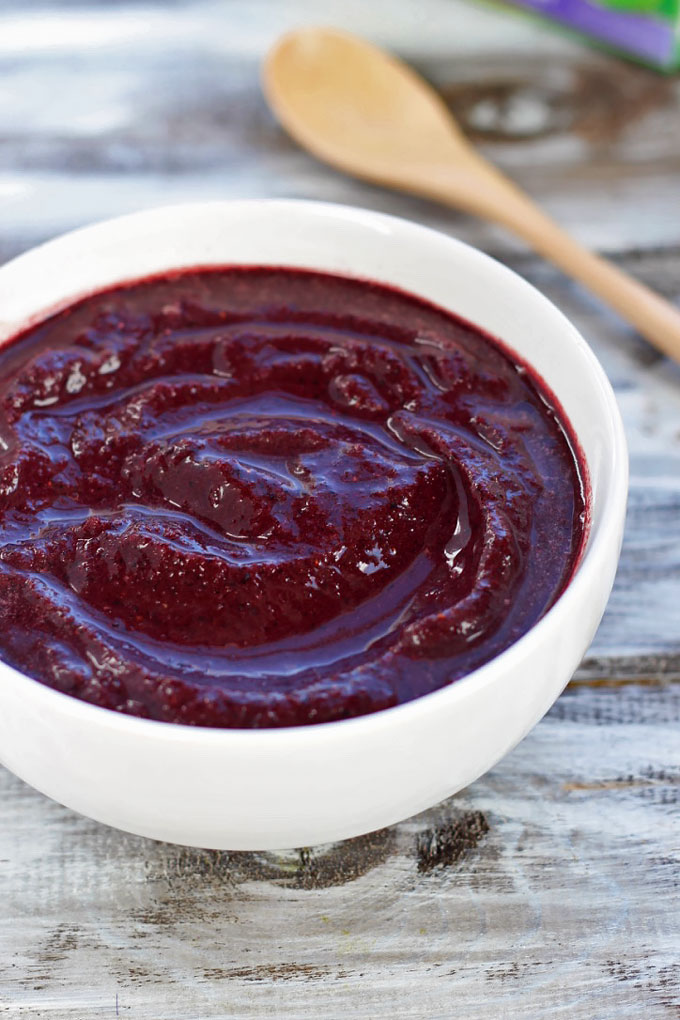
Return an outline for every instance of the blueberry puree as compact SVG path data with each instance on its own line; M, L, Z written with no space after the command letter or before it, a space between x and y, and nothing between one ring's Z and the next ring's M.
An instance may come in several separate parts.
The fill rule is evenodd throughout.
M22 333L0 351L0 655L7 663L61 692L127 714L202 726L269 727L314 723L361 715L414 699L455 680L498 654L532 626L554 602L571 576L583 541L585 511L582 474L553 398L531 372L476 328L418 299L377 284L277 267L182 270L90 296Z

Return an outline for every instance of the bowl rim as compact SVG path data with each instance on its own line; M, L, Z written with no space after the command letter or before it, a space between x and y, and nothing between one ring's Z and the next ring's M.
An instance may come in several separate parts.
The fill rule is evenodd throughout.
M101 220L60 234L27 250L0 266L0 275L20 264L69 240L87 240L88 235L115 225L195 211L256 210L268 209L353 220L361 225L396 229L444 240L462 256L505 276L519 292L532 292L532 298L545 306L562 329L564 341L575 345L585 359L601 397L602 423L606 426L611 468L611 482L598 498L600 522L588 521L585 540L572 576L552 607L528 630L503 651L466 675L433 691L403 703L363 715L333 721L281 727L245 728L209 727L137 717L89 703L44 684L0 660L0 674L8 674L17 686L24 685L27 691L76 721L88 722L148 739L232 745L248 745L254 749L304 742L312 745L388 727L402 719L452 709L456 703L494 682L499 671L519 663L534 643L560 619L568 616L600 568L600 560L608 558L608 522L617 520L626 507L628 488L628 453L623 423L611 383L588 343L562 311L538 289L496 258L451 235L408 218L343 203L296 198L270 198L266 197L173 203L156 206ZM136 279L122 274L109 284L65 299L31 316L0 338L0 347L11 341L16 334L86 296ZM285 261L278 263L270 259L247 264L286 267ZM511 353L515 353L511 344L501 337L492 337ZM390 285L390 281L376 274L375 280ZM517 354L518 358L532 365L527 357ZM206 262L205 266L230 263ZM404 288L417 296L417 289ZM576 439L579 435L570 421ZM172 272L172 267L157 272ZM357 274L354 279L367 279ZM341 275L353 276L343 270Z

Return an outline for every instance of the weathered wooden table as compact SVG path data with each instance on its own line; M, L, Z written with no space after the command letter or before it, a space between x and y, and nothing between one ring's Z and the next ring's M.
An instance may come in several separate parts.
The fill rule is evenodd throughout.
M3 770L0 776L0 1016L73 1019L121 1016L150 1020L259 1016L329 1018L670 1018L680 1015L680 370L661 358L594 299L495 229L428 204L344 179L301 153L274 125L259 94L257 64L268 43L285 27L307 21L338 23L400 50L440 86L467 130L485 150L577 235L676 301L680 295L680 82L594 53L519 17L450 0L331 2L256 0L108 0L6 0L0 4L0 260L65 228L150 204L207 197L293 195L351 202L403 214L469 240L510 264L556 302L589 338L617 390L630 444L632 474L629 517L619 576L606 617L582 669L545 720L493 771L457 797L402 825L344 844L276 854L233 854L183 849L121 834L52 803Z

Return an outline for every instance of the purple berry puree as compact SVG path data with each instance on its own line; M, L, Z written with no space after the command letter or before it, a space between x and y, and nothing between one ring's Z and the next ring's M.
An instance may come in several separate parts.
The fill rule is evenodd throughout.
M20 334L0 351L0 655L10 665L53 688L104 708L157 720L202 726L247 728L304 725L363 715L420 697L461 677L506 649L544 614L568 583L582 547L586 509L580 455L554 399L532 372L479 330L424 301L378 284L293 269L225 267L176 271L90 296Z

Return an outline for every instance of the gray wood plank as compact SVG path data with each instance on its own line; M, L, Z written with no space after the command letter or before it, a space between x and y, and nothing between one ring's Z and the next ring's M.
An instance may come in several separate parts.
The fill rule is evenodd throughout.
M167 12L158 4L55 5L0 9L0 235L4 253L73 226L151 204L206 198L283 194L350 202L394 211L432 224L443 223L458 235L493 251L517 250L517 245L496 229L409 198L395 196L342 177L301 153L274 124L259 93L258 60L280 29L320 17L315 4L301 2L282 4L186 0ZM399 18L384 16L390 4L328 5L328 19L393 46L412 59L441 87L462 123L489 154L585 242L608 251L677 244L680 233L677 181L680 164L680 83L584 49L532 22L454 0L427 0L414 8L402 3Z
M282 1017L458 1017L674 1017L680 1008L680 921L677 910L677 874L680 863L680 771L677 752L680 687L628 685L605 690L584 684L572 687L540 726L494 770L459 796L399 826L349 843L282 854L232 854L189 850L125 835L88 821L46 800L4 772L0 778L4 822L0 830L0 898L5 922L0 929L0 984L10 1016L77 1018L114 1015L117 994L120 1015L148 1018L277 1016Z

